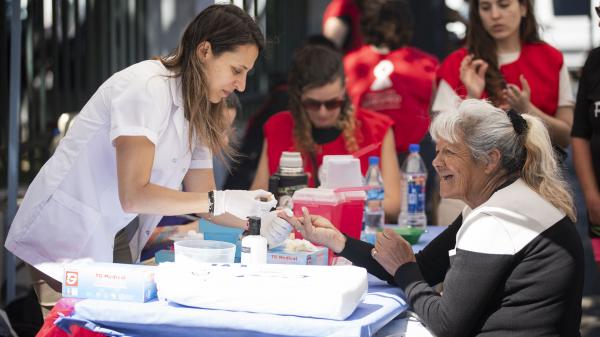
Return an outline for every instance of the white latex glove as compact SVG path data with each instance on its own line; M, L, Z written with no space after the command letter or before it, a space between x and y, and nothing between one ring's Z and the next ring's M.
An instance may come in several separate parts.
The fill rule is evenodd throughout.
M278 211L272 211L261 216L261 226L260 235L266 238L269 246L271 248L278 246L284 242L289 236L292 230L292 226L285 220L277 216Z
M250 216L261 216L265 213L267 213L276 206L277 201L271 193L260 189L258 190L249 191L243 190L235 190L213 191L214 195L214 211L213 215L217 216L225 213L229 213L243 220ZM262 199L268 201L260 201Z

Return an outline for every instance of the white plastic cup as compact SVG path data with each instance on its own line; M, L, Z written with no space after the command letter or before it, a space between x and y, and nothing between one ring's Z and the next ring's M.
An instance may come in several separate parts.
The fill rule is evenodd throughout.
M205 240L182 240L174 243L175 259L175 263L233 263L234 261L236 246L231 243L219 241Z

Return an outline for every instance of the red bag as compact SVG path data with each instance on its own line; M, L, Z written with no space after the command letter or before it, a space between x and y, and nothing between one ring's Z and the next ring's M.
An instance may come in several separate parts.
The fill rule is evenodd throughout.
M94 332L79 326L73 325L70 330L70 334L53 324L60 316L69 316L73 314L75 303L80 299L70 298L63 298L57 302L57 303L45 319L42 327L35 337L67 337L71 336L84 337L105 337L106 335L100 333Z

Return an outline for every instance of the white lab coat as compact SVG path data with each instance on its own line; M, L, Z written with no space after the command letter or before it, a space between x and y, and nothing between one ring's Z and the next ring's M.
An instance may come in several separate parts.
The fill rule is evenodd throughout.
M62 282L62 263L87 258L102 262L112 262L114 239L116 233L130 222L137 214L125 213L120 205L116 167L116 152L112 142L120 135L145 136L155 145L155 154L150 181L155 184L178 190L188 169L212 168L212 156L209 150L200 144L193 144L190 152L188 137L188 123L185 118L181 96L180 78L166 77L171 74L159 61L144 61L120 71L104 82L81 111L65 138L60 143L55 153L42 168L31 184L11 226L5 245L8 250L44 273ZM132 251L139 253L161 217L151 215L140 218L139 237L131 242Z

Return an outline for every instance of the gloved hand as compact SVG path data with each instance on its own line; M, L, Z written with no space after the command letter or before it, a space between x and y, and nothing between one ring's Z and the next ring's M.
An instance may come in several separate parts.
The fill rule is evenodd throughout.
M267 239L268 244L269 248L273 248L279 245L285 241L289 236L292 230L292 226L285 220L281 218L277 215L279 211L272 211L261 216L261 227L260 234Z
M260 189L258 190L249 191L243 190L235 190L213 191L214 197L214 210L213 215L217 216L225 213L229 213L243 220L250 216L261 216L265 213L267 213L276 206L277 201L271 193Z

